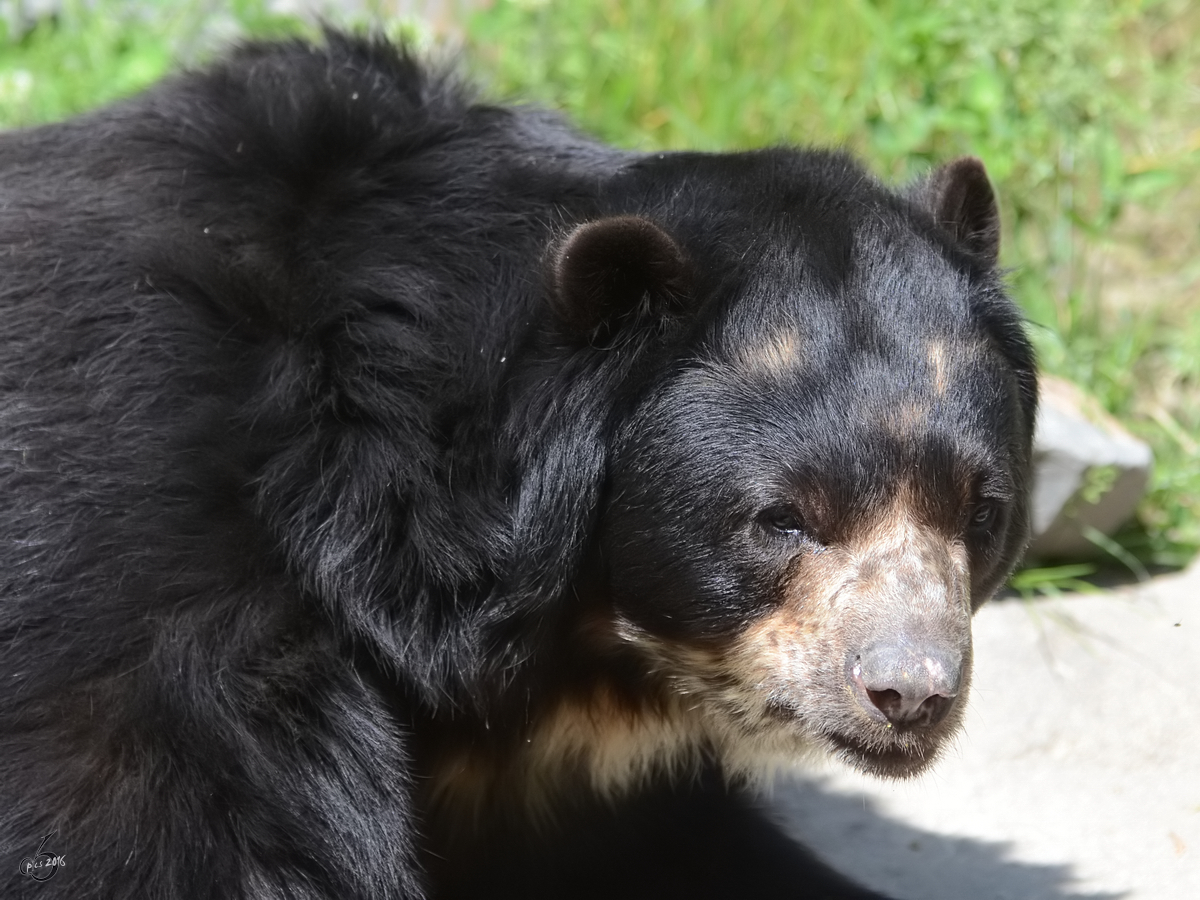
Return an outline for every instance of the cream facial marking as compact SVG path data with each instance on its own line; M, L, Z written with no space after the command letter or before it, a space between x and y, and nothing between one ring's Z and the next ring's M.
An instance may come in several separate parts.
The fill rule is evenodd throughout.
M795 714L784 726L794 733L803 730L810 739L846 734L857 751L842 754L851 764L892 774L911 774L930 763L961 713L954 711L943 723L897 730L869 697L857 698L855 684L846 680L846 667L872 646L889 640L939 648L930 658L930 665L947 666L936 656L944 651L955 669L929 675L944 680L961 666L963 694L969 677L970 631L968 560L965 547L918 523L900 500L892 510L843 546L828 548L806 559L783 590L783 602L743 634L728 659L739 683L754 686L758 701ZM889 756L883 763L873 759L868 750Z
M801 356L802 340L798 332L789 330L774 333L759 342L750 344L741 349L736 360L737 368L751 376L773 378L794 371L802 364Z
M930 340L927 346L927 359L932 372L933 385L936 396L940 397L945 395L950 383L949 374L949 358L945 341L940 339Z

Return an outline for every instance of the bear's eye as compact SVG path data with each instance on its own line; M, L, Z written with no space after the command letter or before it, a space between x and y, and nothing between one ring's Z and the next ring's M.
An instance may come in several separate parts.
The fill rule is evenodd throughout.
M971 530L976 533L987 532L995 525L1000 513L1000 504L994 500L984 499L977 502L971 514L970 525Z
M792 536L809 536L809 529L803 518L798 511L789 506L780 505L767 508L759 514L759 522L766 529L775 533Z

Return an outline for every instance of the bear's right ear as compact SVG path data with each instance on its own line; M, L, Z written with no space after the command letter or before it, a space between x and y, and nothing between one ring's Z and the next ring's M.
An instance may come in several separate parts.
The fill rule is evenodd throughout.
M607 343L626 322L641 315L663 316L679 308L688 291L689 267L686 257L676 241L657 224L638 216L614 216L583 224L575 228L554 251L551 266L553 304L557 317L572 336L596 345Z

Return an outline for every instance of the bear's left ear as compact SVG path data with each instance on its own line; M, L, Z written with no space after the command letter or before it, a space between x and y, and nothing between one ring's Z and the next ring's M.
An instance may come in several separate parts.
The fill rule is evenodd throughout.
M1000 242L1000 219L994 193L982 162L975 157L963 157L939 167L926 179L916 184L909 198L930 213L938 226L944 230L966 249L992 266L997 262Z
M554 251L551 264L553 304L558 318L572 335L594 344L603 344L613 337L625 322L639 315L663 316L679 308L688 291L690 267L680 246L663 228L645 218L637 216L614 216L583 224L575 228Z

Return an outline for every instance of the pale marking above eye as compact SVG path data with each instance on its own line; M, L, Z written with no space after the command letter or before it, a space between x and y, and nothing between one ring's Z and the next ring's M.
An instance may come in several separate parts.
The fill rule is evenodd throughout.
M751 375L758 376L775 377L795 370L800 366L802 341L798 332L788 330L774 333L759 341L748 344L740 348L735 360L738 369Z
M936 395L940 397L946 393L949 385L948 371L949 365L946 341L939 339L928 341L927 348L927 358L933 373L933 384Z

